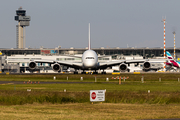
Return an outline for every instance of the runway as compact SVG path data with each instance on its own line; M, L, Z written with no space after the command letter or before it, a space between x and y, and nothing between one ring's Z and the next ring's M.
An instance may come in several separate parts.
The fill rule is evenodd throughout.
M0 85L5 85L18 84L86 84L95 83L93 82L41 82L35 81L37 82L33 81L28 81L30 82L26 81L0 81Z

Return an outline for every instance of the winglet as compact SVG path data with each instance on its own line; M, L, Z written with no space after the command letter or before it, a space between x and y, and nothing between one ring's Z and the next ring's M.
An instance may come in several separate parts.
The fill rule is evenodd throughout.
M90 40L90 22L89 25L89 42L88 49L90 50L91 49Z

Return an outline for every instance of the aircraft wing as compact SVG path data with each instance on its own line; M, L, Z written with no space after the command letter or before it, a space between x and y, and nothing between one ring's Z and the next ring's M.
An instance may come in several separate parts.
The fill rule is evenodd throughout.
M107 57L117 56L117 54L112 54L114 55L104 55L98 56L98 58L102 58Z
M60 63L58 64L62 65L69 67L76 68L81 68L82 66L82 62L77 62L65 61L61 61L47 60L33 60L33 62L40 63L47 63L51 64Z
M82 58L82 56L71 55L67 55L65 54L60 56L65 56L75 58Z
M104 69L108 67L115 66L123 63L127 64L136 63L142 63L148 61L148 59L143 59L139 60L118 60L114 61L102 62L99 63L99 67L102 69Z

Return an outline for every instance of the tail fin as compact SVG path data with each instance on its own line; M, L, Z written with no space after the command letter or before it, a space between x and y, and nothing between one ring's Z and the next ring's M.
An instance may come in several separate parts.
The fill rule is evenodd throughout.
M89 25L89 42L88 49L90 50L91 49L90 38L90 22Z
M170 53L167 51L166 50L166 54L169 60L168 61L167 63L166 61L166 65L175 66L173 67L180 68L180 64L179 66L180 63L174 60Z
M169 59L173 59L172 55L167 51L166 52L167 58Z

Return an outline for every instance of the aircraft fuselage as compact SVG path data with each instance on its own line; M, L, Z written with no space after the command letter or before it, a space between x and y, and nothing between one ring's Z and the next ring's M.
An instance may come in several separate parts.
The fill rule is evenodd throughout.
M98 69L98 57L95 51L91 50L87 50L83 53L82 58L82 69L85 70L94 70Z

